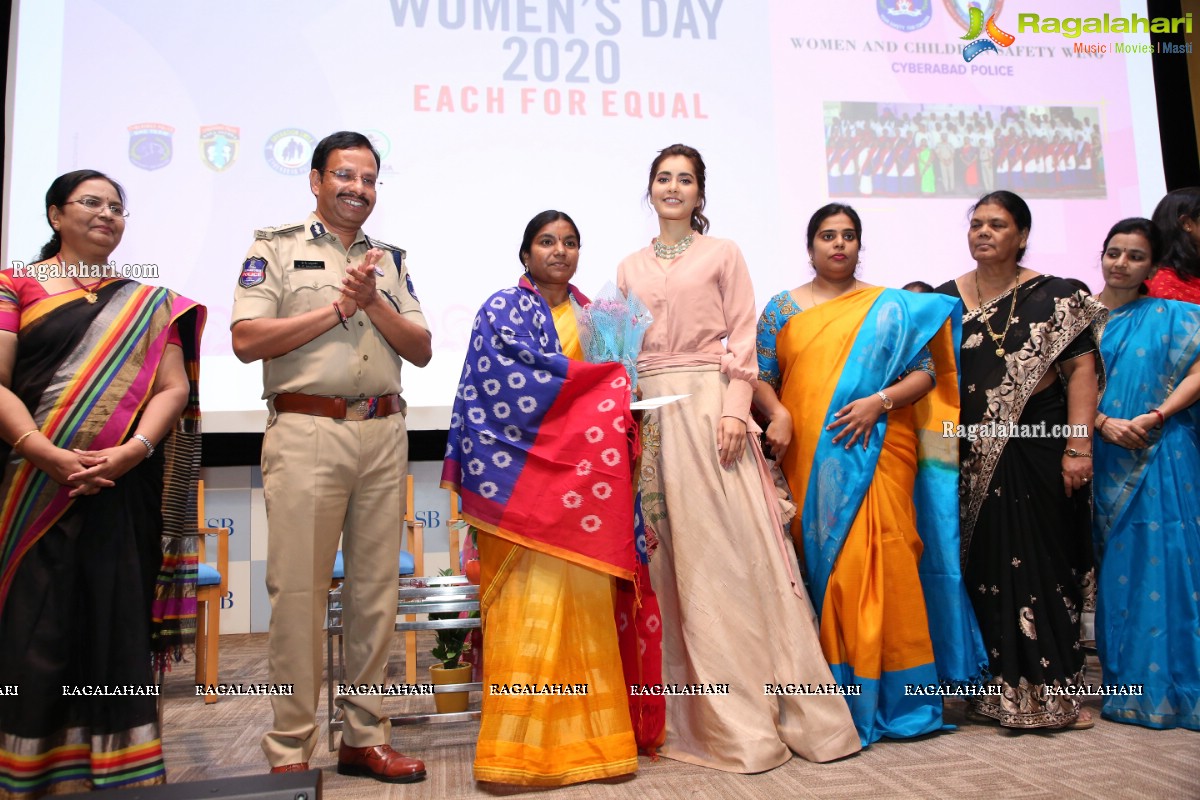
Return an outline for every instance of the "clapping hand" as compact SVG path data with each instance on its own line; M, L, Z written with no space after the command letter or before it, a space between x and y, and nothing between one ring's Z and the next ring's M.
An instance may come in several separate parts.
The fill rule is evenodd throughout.
M376 266L384 255L384 251L378 248L371 248L366 254L361 265L352 266L347 269L347 276L343 281L342 296L353 303L355 309L362 308L364 311L374 303L377 297L376 280L378 274ZM347 313L343 307L343 313L348 317L352 315L353 311Z

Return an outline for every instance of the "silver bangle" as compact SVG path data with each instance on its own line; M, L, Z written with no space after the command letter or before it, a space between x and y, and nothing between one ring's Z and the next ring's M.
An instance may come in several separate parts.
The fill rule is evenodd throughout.
M138 441L145 446L147 451L146 458L152 457L155 451L155 447L145 435L139 433L134 435L131 438Z

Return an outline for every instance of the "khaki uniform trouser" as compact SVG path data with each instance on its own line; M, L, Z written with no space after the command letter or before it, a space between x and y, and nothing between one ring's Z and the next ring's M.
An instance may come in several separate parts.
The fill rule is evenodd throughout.
M343 592L346 676L350 683L382 684L392 640L398 596L398 559L402 532L408 452L407 434L403 414L365 421L346 421L295 413L281 413L269 425L263 442L262 469L269 530L266 583L272 608L268 650L270 682L295 685L293 696L273 695L274 728L263 736L262 747L272 767L308 761L317 743L319 728L315 719L322 677L323 628L334 559L341 536L346 577ZM382 711L382 697L373 695L339 698L345 721L343 740L350 747L374 746L390 741L390 723Z

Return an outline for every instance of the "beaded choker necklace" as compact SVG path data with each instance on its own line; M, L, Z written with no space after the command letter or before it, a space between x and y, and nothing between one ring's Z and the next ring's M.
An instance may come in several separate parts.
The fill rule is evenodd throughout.
M668 260L672 260L683 254L694 242L694 235L689 234L674 245L665 245L656 237L652 243L654 252L656 257Z

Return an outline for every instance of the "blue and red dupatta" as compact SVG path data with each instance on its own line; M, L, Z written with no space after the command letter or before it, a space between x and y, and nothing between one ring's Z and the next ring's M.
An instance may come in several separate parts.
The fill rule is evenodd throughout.
M564 356L549 306L525 277L518 286L492 294L477 314L452 413L441 487L460 492L464 519L475 526L514 543L618 577L615 611L619 645L627 685L661 684L661 630L658 605L649 583L644 530L635 516L633 482L638 451L637 428L629 409L630 385L624 368L616 362L591 364ZM630 696L631 717L638 746L652 753L663 741L666 704L661 696ZM583 307L589 300L571 286L571 300Z
M615 363L590 364L563 356L549 306L524 277L520 286L495 293L485 302L474 322L468 351L452 414L441 486L460 492L465 520L508 541L631 581L637 569L633 511L633 476L636 430L629 407L630 385L623 367ZM585 305L588 300L572 289L573 299Z

